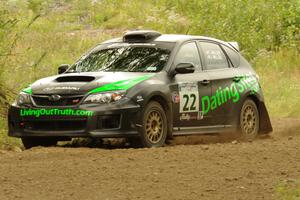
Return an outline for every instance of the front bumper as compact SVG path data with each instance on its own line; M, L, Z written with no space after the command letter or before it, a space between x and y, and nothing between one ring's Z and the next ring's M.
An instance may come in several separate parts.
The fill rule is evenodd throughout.
M21 114L21 110L24 109L14 105L9 108L8 123L9 130L8 135L14 137L65 137L69 138L82 137L98 137L102 138L119 137L129 137L138 135L138 127L135 125L139 123L140 105L127 99L126 101L119 103L103 105L82 105L75 107L59 107L54 108L50 107L35 107L27 108L25 109L37 110L41 109L45 110L58 109L68 109L88 111L93 111L93 116L55 115L30 116Z

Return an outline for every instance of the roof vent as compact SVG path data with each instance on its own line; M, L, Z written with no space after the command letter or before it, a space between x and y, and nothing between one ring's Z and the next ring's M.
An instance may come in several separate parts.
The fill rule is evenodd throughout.
M147 30L139 30L137 31L130 31L125 33L123 37L123 41L126 42L143 42L147 41L152 40L162 35L158 32L157 31Z

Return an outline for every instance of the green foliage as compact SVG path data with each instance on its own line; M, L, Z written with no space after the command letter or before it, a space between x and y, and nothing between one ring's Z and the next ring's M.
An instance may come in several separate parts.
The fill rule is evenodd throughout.
M7 136L7 130L5 122L7 121L1 120L0 121L0 149L12 149L13 146L20 146L20 145L19 141L13 138ZM1 119L1 116L0 118Z
M40 13L40 12L42 9L43 0L28 0L28 10L29 8L32 12L33 10L33 13Z
M296 0L283 1L271 0L267 1L263 0L239 0L235 1L229 0L224 0L221 2L218 0L203 1L195 0L164 0L156 1L150 0L138 1L140 0L123 1L103 0L95 4L89 18L91 23L96 27L100 26L106 28L122 28L126 29L139 28L146 28L155 29L167 33L177 33L186 34L205 35L222 39L239 41L243 50L244 55L249 58L255 56L259 49L264 49L273 50L281 46L290 47L299 47L300 32L300 2Z
M288 182L281 183L278 185L276 190L280 200L299 200L300 198L300 180L292 180Z
M6 94L5 96L6 90L4 85L1 81L1 79L4 69L5 64L6 66L7 61L7 57L11 56L15 43L14 37L14 33L13 31L18 21L15 15L14 14L10 14L10 12L6 6L4 1L1 0L0 3L0 55L0 65L2 66L0 69L0 114L3 113L3 106L7 105L7 101Z

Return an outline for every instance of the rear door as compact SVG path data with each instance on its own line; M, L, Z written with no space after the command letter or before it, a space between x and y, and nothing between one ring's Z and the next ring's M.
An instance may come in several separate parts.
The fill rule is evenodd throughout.
M204 62L204 71L206 71L210 78L212 88L212 92L210 98L202 99L203 105L203 110L205 114L209 114L214 117L213 125L223 125L230 124L229 122L231 118L232 111L234 104L238 102L240 98L240 95L236 87L235 83L237 74L236 71L224 50L220 44L212 42L206 41L198 41L201 49L201 54L203 58Z
M207 73L202 71L202 63L200 60L198 47L196 42L192 41L184 44L181 46L177 53L173 63L173 68L180 63L192 63L196 68L195 73L183 74L178 74L173 78L171 82L170 87L172 93L173 109L173 120L174 118L173 127L187 127L204 126L208 126L210 121L210 115L203 115L201 108L201 103L200 98L203 96L211 96L211 85Z

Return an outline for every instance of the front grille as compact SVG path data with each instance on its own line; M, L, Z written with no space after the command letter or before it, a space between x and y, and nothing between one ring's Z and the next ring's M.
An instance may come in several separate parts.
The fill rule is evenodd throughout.
M73 95L65 96L61 95L59 100L53 100L53 98L51 98L51 95L33 95L32 98L34 102L37 106L72 106L76 105L82 100L83 96L81 95Z
M22 122L22 128L29 130L40 131L73 131L84 130L86 127L86 120L43 120L43 121L36 120L34 121L26 121Z

